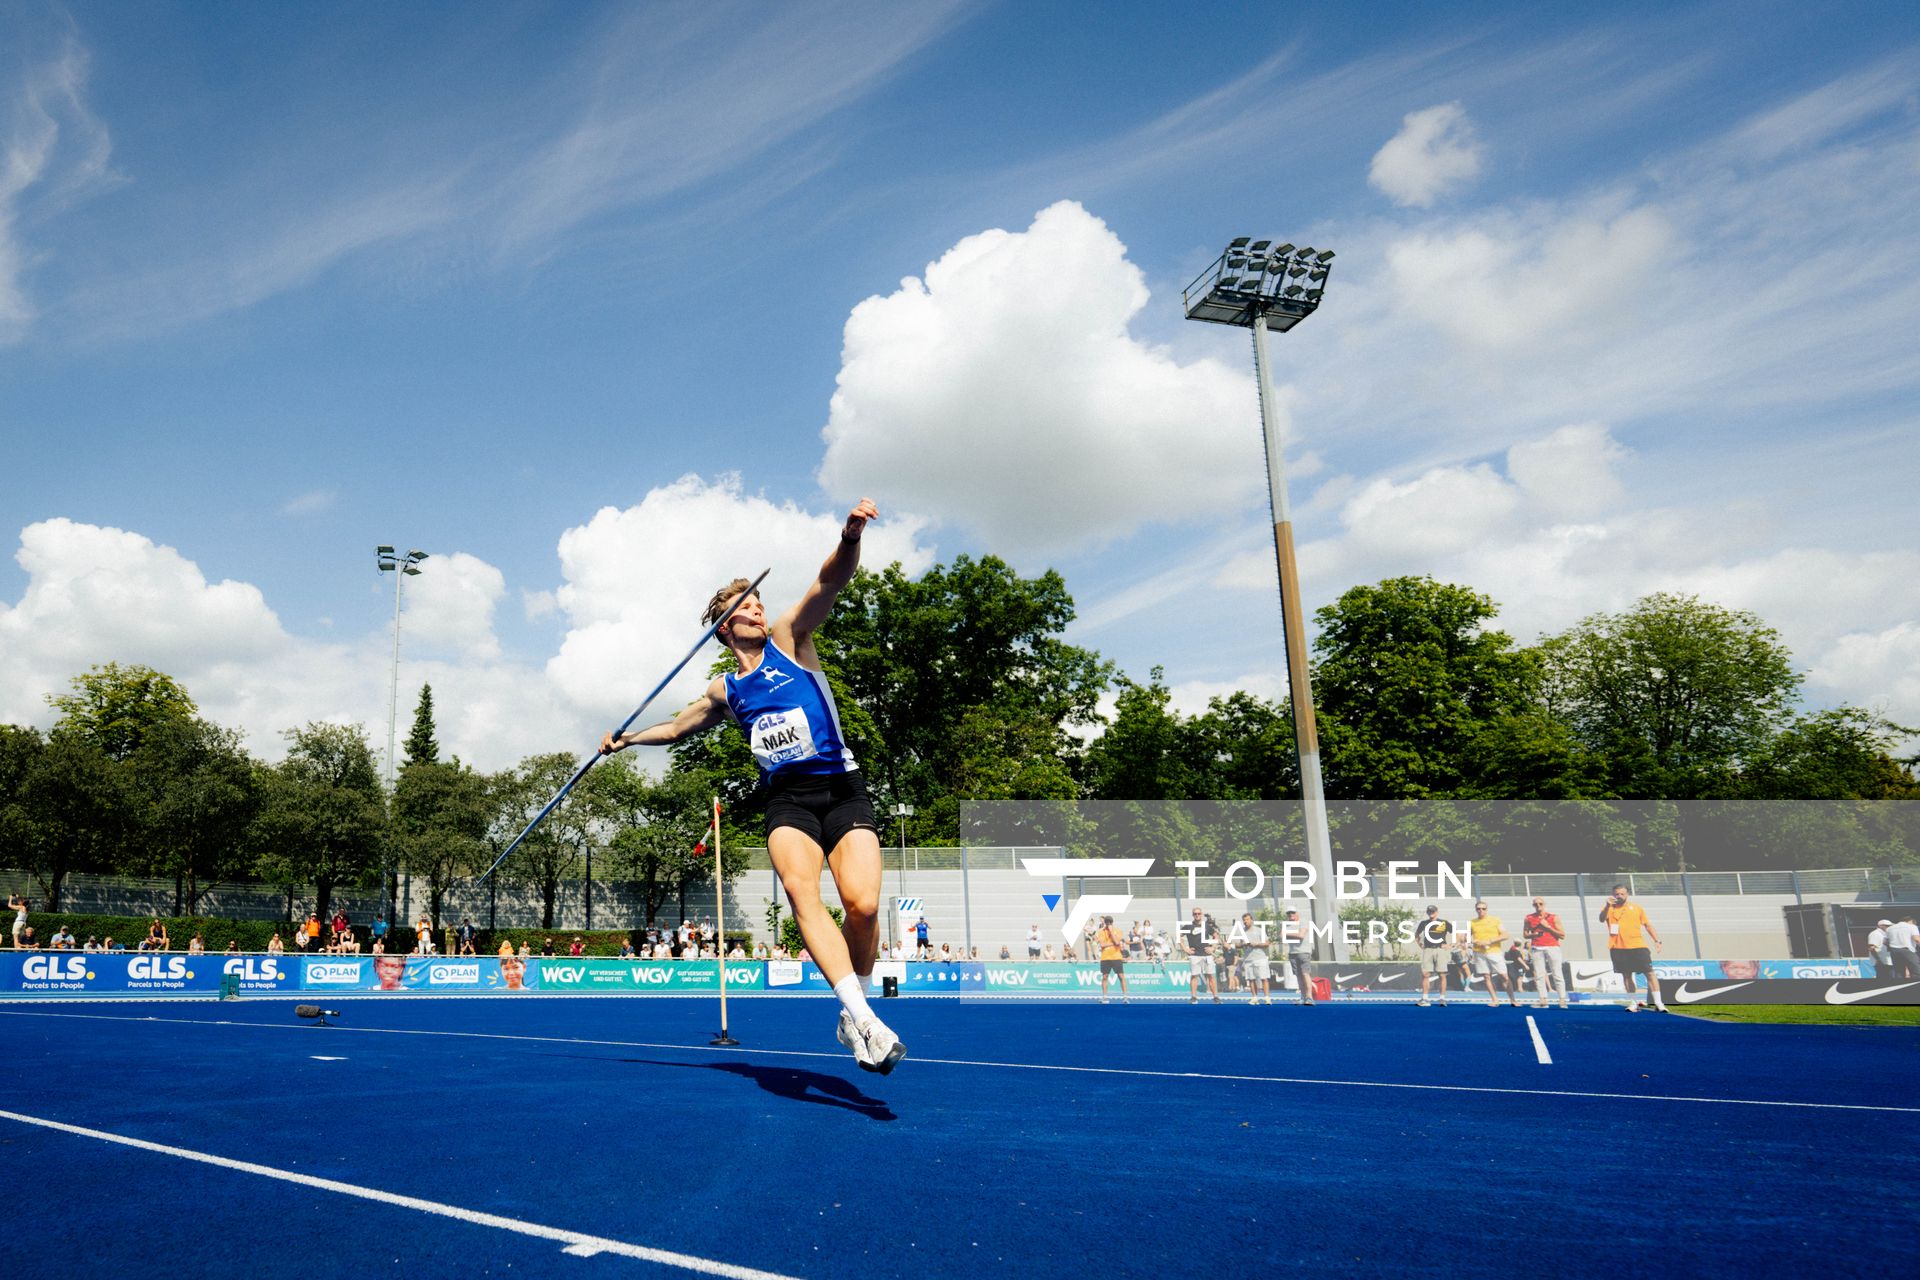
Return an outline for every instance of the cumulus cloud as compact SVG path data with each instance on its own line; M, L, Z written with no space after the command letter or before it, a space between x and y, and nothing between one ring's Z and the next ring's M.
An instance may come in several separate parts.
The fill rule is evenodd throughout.
M1757 550L1767 520L1738 510L1652 507L1631 503L1623 471L1637 462L1604 425L1586 422L1510 446L1499 463L1435 466L1405 480L1376 476L1357 485L1330 533L1301 547L1299 554L1308 606L1332 599L1349 586L1398 575L1423 574L1473 587L1491 596L1502 608L1498 624L1523 643L1564 629L1590 613L1620 611L1652 591L1677 591L1754 613L1779 630L1807 678L1806 696L1815 706L1844 701L1882 711L1903 724L1920 723L1920 627L1907 620L1920 615L1920 551L1905 549L1852 553L1813 548ZM1271 591L1272 553L1264 549L1227 556L1203 580L1230 591Z
M1099 545L1153 522L1187 520L1257 494L1261 474L1251 373L1210 358L1183 363L1166 350L1132 337L1128 326L1150 299L1144 278L1113 231L1077 203L1065 200L1041 211L1025 231L990 230L964 239L893 293L860 302L846 323L842 366L824 434L826 449L817 477L830 492L872 491L931 518L970 530L1006 555L1044 554Z
M408 641L452 651L460 656L485 659L499 656L500 647L492 626L495 607L506 593L505 579L498 568L466 553L459 552L429 559L418 576L409 575L404 596L405 613L402 636Z
M605 715L619 704L636 700L667 674L701 631L700 614L719 585L772 568L760 592L774 613L795 602L835 544L846 512L813 512L744 492L737 474L710 481L690 475L655 489L631 508L603 508L587 523L564 532L558 545L565 582L553 595L571 630L544 670L555 689L573 705ZM863 535L862 564L877 569L897 560L911 574L931 566L932 553L917 542L923 524L913 516L893 517L885 507ZM690 663L657 707L675 708L697 694L716 649Z
M1484 151L1460 102L1451 102L1407 114L1398 133L1373 156L1369 169L1369 182L1398 205L1425 208L1477 177L1482 170Z

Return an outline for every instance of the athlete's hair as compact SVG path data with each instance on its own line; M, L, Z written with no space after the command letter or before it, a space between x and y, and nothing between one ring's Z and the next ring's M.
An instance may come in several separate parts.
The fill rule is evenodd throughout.
M701 621L706 624L711 624L721 617L734 597L739 595L752 586L751 579L740 577L735 579L714 593L703 613ZM721 640L723 647L726 641Z

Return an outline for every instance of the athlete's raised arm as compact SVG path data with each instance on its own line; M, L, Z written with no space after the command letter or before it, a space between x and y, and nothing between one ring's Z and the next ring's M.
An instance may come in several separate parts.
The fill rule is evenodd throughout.
M823 564L817 577L798 602L775 622L773 629L774 640L805 661L805 656L798 651L802 645L811 650L810 636L827 618L839 593L851 580L859 566L861 537L867 523L879 516L872 500L863 497L849 513L836 547Z
M605 734L599 749L602 754L611 754L632 745L665 745L699 732L721 722L727 714L725 679L715 678L701 696L668 721L616 736L611 730Z

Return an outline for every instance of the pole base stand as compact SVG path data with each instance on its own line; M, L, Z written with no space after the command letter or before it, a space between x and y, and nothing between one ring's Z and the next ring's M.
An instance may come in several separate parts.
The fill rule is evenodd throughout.
M709 1046L722 1047L730 1047L737 1046L741 1043L722 1030L716 1037L709 1041Z

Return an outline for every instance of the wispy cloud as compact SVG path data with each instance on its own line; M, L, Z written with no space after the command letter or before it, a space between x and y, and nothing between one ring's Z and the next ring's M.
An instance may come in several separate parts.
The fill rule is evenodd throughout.
M287 501L281 508L281 514L289 516L302 516L320 513L330 509L337 503L338 495L336 491L329 489L320 489L301 494Z
M17 29L11 33L30 53L19 78L0 106L0 346L23 338L39 312L24 279L34 256L20 233L23 225L52 215L74 200L112 183L110 136L89 107L86 96L88 55L69 31L52 39L53 52L32 61L32 50L40 41Z

